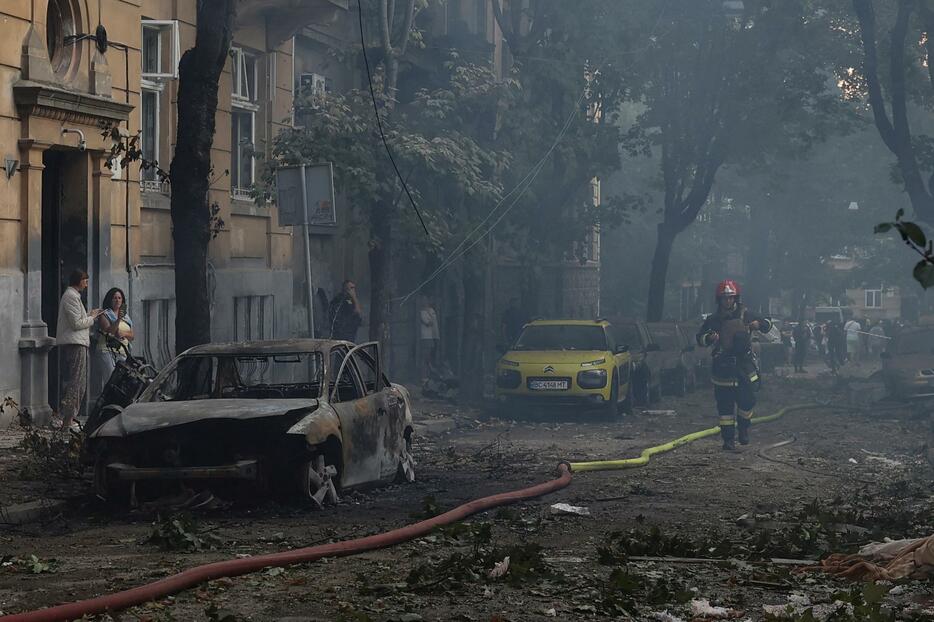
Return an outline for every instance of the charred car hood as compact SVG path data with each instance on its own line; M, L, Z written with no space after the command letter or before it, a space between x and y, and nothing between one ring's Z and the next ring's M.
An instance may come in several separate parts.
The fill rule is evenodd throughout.
M318 399L211 399L190 401L139 403L131 404L121 413L106 422L92 434L92 438L107 437L120 437L207 420L246 420L280 416L305 410L312 411L318 406Z

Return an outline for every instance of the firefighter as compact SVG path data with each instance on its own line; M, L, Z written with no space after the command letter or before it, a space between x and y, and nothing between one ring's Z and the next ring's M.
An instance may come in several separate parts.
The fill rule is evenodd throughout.
M750 331L769 332L772 326L770 321L747 310L740 302L740 288L733 280L725 280L718 284L716 291L717 311L707 318L696 337L697 343L702 347L713 346L711 371L724 450L735 450L735 428L738 427L738 440L743 446L749 443L749 429L756 401L755 393L759 384L759 372L757 362L751 348Z

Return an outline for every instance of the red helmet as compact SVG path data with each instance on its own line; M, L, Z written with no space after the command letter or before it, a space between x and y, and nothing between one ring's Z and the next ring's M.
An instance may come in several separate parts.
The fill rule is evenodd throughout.
M716 291L716 296L718 299L722 297L731 296L739 297L740 293L740 289L737 283L732 280L729 279L721 281L717 286Z

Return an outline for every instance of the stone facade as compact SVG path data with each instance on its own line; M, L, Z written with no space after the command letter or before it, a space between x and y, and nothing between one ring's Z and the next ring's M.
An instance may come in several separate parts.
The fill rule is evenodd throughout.
M57 303L70 270L84 267L92 276L87 296L88 307L100 306L104 294L112 285L125 289L136 330L134 350L160 365L174 354L174 272L168 185L134 165L116 173L106 166L107 141L101 136L100 125L118 123L132 135L142 128L143 153L167 170L174 148L178 58L195 43L196 0L7 0L0 9L0 289L0 396L13 396L41 422L49 418L57 398L57 357L54 345ZM255 172L250 153L267 153L274 133L290 121L294 82L293 35L306 23L332 24L347 8L346 0L309 0L302 3L250 0L239 3L240 24L235 34L232 53L221 79L212 159L216 173L209 195L225 225L210 245L211 308L214 340L284 337L293 334L293 236L290 228L278 227L275 206L259 207L248 195ZM100 23L113 45L101 52L92 35Z

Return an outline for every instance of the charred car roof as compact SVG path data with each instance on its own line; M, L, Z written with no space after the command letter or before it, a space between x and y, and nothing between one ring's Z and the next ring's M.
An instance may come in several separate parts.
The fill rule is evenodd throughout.
M337 345L343 345L353 348L355 344L345 341L325 339L305 339L293 339L241 342L212 343L195 346L183 352L180 356L195 355L265 355L310 352L317 351L321 352L326 351Z

